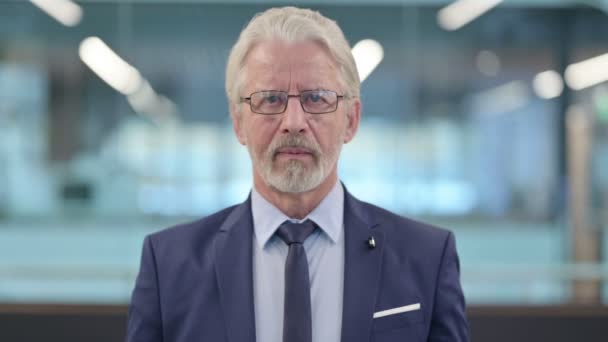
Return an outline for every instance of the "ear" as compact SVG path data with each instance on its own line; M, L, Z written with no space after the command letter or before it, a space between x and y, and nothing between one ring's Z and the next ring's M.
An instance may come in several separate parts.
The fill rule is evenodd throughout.
M352 99L353 103L351 104L348 112L347 113L347 125L343 143L345 144L351 141L355 136L359 126L361 113L361 103L359 98Z
M230 114L233 126L234 131L238 140L241 145L247 145L246 140L246 135L244 132L242 125L242 114L239 110L239 105L235 104L230 104Z

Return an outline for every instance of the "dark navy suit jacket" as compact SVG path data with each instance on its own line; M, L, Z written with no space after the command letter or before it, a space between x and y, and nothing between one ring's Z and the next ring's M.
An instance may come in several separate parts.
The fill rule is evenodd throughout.
M459 278L459 262L452 233L398 216L375 206L359 201L345 191L344 221L345 231L345 265L342 328L341 342L435 341L458 342L468 341L468 329L465 313L465 304ZM243 203L223 210L193 223L178 226L147 236L144 242L140 271L133 291L128 320L127 342L256 342L253 293L252 252L253 225L250 199ZM420 309L373 319L374 312L420 303ZM376 248L370 248L367 241L371 235L375 238Z

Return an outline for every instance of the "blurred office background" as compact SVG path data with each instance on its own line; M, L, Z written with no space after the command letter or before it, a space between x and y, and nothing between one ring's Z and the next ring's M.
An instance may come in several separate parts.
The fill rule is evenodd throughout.
M352 45L357 44L357 62L368 71L362 84L363 117L358 137L344 149L339 172L348 189L358 197L407 216L441 225L455 231L461 260L462 281L478 341L500 341L500 336L485 340L484 329L515 334L532 321L518 318L535 317L563 337L578 328L588 334L587 342L608 331L592 322L608 321L608 119L608 0L491 0L472 3L435 0L329 1L297 1L297 5L314 8L337 21ZM0 319L7 326L27 321L29 326L60 326L56 317L69 317L74 323L88 315L100 320L115 317L115 339L124 327L124 313L137 272L143 236L173 224L194 219L245 199L252 183L248 153L234 138L224 95L224 68L230 47L252 15L282 1L63 0L0 0ZM509 337L521 341L534 331ZM538 331L537 340L544 340L550 332ZM499 325L500 317L508 317L511 325ZM61 340L75 340L68 332ZM83 331L81 340L93 340Z

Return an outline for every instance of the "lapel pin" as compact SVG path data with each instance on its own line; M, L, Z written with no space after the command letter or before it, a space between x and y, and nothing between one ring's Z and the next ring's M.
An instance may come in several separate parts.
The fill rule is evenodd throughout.
M370 249L374 249L376 247L376 243L374 237L372 236L370 236L367 242L368 242L368 245Z

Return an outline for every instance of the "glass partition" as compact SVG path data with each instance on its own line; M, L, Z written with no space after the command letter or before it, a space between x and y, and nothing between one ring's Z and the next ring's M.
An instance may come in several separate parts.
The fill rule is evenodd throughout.
M224 91L224 69L229 50L248 19L274 3L242 1L224 4L202 1L79 1L65 25L29 1L0 1L0 264L0 303L127 303L137 270L143 236L171 225L200 217L246 199L251 187L250 161L246 149L235 141ZM416 2L337 2L305 4L338 21L351 44L370 38L382 45L383 59L362 84L363 119L357 138L344 148L339 169L341 180L356 197L404 215L436 224L455 231L461 260L464 291L470 304L560 304L577 301L577 281L601 281L607 276L606 255L599 243L591 243L604 258L575 257L573 227L583 227L600 241L606 228L608 173L607 106L605 83L578 90L564 83L567 66L607 52L608 16L599 9L578 7L500 5L457 31L442 28L437 16L444 3L422 6ZM571 164L581 144L567 124L568 111L577 107L587 121L591 139L581 170L573 172ZM114 81L102 78L97 69L124 70ZM580 208L582 215L572 215L572 208Z

